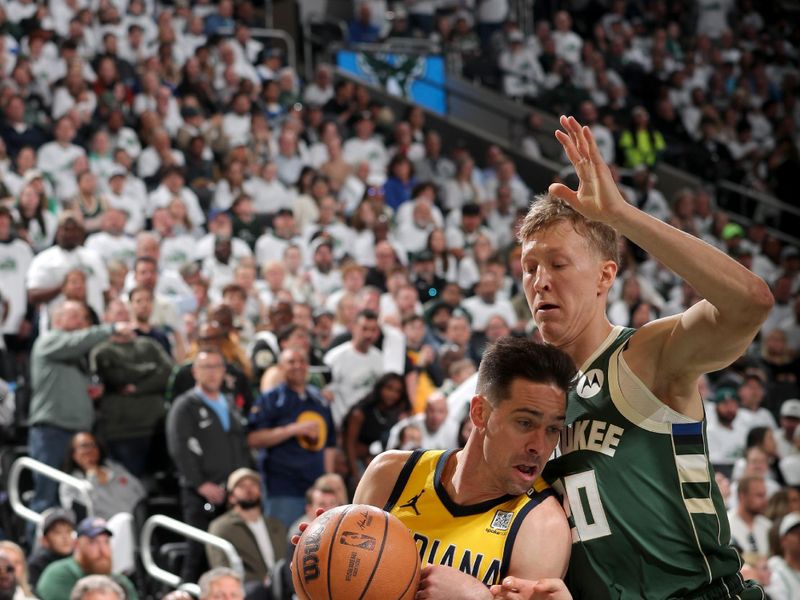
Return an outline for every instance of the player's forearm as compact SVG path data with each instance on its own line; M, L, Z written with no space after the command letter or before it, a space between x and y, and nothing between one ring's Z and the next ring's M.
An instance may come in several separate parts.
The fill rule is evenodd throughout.
M773 303L771 292L764 281L740 264L719 250L691 235L681 231L627 204L613 224L617 231L638 245L667 267L689 283L699 294L712 304L724 317L738 322L759 323L766 317Z

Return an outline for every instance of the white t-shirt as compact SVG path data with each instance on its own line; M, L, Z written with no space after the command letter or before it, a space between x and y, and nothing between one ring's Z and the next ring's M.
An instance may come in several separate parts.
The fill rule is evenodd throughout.
M387 450L400 448L399 439L400 433L406 426L415 426L422 432L422 439L421 448L428 450L450 449L457 447L458 442L459 422L448 418L444 422L436 431L430 432L425 425L425 413L419 413L400 420L391 428L387 442Z
M8 243L0 243L0 293L8 302L8 311L2 324L2 334L16 334L26 311L27 303L25 280L26 274L33 258L33 253L29 245L20 240L16 239Z
M267 568L271 570L275 563L275 552L270 539L268 533L264 519L262 517L254 521L245 521L247 526L253 534L261 555Z
M707 432L710 462L715 465L733 465L737 459L743 455L745 446L746 434L734 422L734 426L731 430L716 423L709 423L707 427Z
M166 269L179 271L182 266L196 259L196 254L197 246L194 238L187 234L181 234L162 239L160 246L160 253L159 264L161 269Z
M98 315L102 315L104 310L104 300L103 295L109 286L108 272L102 260L95 251L84 247L78 247L72 250L68 251L58 246L53 246L36 255L32 261L27 274L26 283L26 289L43 288L52 288L62 284L65 276L71 270L78 268L86 273L86 297L87 303ZM48 308L54 307L55 300L49 303Z
M509 327L513 327L516 322L516 314L510 301L496 298L493 303L487 303L480 297L476 295L466 299L462 302L462 306L469 312L472 317L472 328L476 331L483 331L491 317L498 315L504 319Z
M71 188L74 184L75 175L73 171L73 164L76 159L85 155L84 149L72 143L62 147L58 142L52 141L40 147L37 153L37 168L52 178L59 198L64 199L69 195Z
M770 556L769 537L769 532L772 525L772 521L762 515L756 515L751 529L736 512L731 511L728 515L731 529L731 541L735 543L742 549L743 553L755 552L765 557Z
M333 419L337 428L341 427L343 420L350 408L371 392L375 383L384 372L382 352L372 345L365 354L356 350L352 342L347 342L330 350L324 357L324 363L330 367L332 380L330 386L334 394L334 398L331 408Z
M134 240L124 235L115 236L103 231L92 234L86 238L85 247L94 251L107 263L112 260L117 260L132 268L135 257L136 244Z

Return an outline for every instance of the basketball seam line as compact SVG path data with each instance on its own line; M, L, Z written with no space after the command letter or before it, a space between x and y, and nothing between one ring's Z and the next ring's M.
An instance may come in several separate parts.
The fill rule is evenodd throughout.
M389 517L388 513L383 510L384 521L385 519L384 527L384 531L379 552L375 562L375 564L363 590L358 600L363 600L364 596L367 592L376 572L379 567L380 562L385 545L388 531Z
M411 585L414 581L418 572L421 568L421 561L419 560L415 562L415 567L411 577L405 588L398 598L398 600L404 600L405 596Z
M331 590L331 561L336 538L337 537L339 528L346 515L350 512L352 505L343 511L337 523L332 537L329 544L329 554L327 564L327 583L328 599L333 600L333 596Z

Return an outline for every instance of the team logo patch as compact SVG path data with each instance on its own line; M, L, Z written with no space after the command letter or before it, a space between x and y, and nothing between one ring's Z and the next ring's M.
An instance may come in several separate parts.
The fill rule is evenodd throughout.
M581 376L576 387L577 394L582 398L587 399L593 397L601 391L604 381L604 374L602 370L598 369L593 369Z
M513 519L514 513L505 511L498 510L495 514L491 524L491 528L499 530L508 530L510 526Z

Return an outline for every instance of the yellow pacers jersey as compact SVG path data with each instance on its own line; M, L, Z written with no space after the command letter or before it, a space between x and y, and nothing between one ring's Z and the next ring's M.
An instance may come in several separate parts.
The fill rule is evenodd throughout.
M555 494L541 478L527 494L516 496L507 495L489 501L467 506L456 504L448 495L441 481L441 475L448 459L456 450L443 451L414 451L404 466L384 509L399 518L410 530L415 540L423 564L448 565L470 574L487 585L496 584L506 576L516 535L527 513L544 499Z

